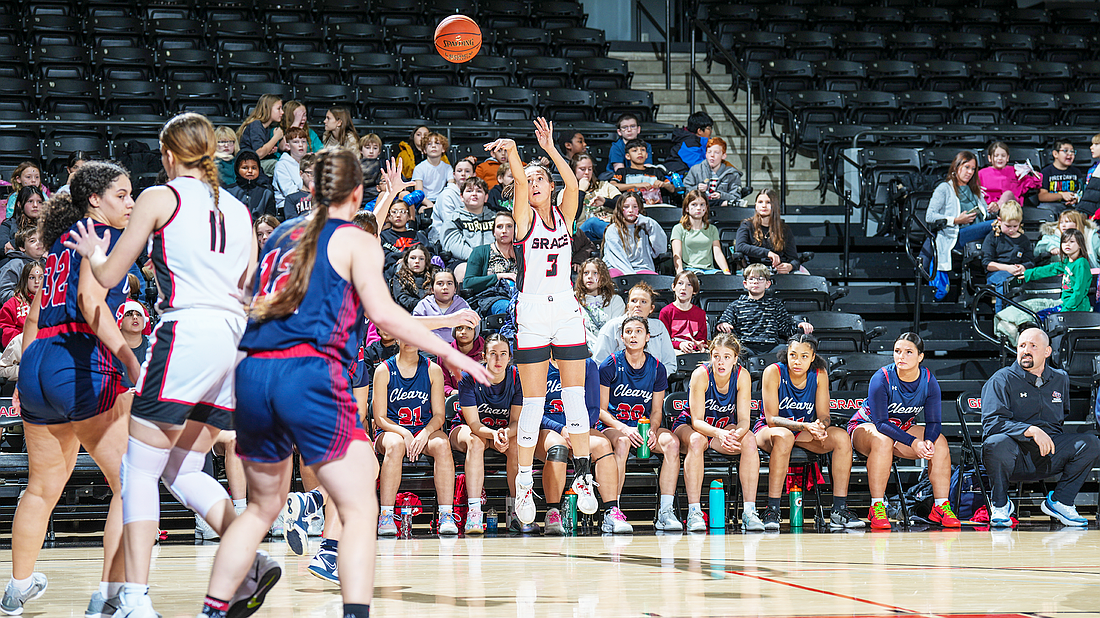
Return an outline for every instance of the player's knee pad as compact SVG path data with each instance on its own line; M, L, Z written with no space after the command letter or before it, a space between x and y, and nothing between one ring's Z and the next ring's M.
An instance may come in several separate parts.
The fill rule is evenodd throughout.
M176 447L172 449L163 477L164 483L174 497L187 507L205 518L210 509L220 501L229 499L228 493L215 479L202 471L206 460L206 453Z
M590 424L588 410L586 406L584 387L578 386L571 386L562 388L562 400L569 434L587 433L590 429Z
M123 502L123 524L141 521L159 521L160 510L159 506L160 500L158 483L162 472L169 458L170 450L155 448L130 436L127 451L123 456L120 468L121 494Z
M563 445L555 445L546 450L546 462L568 462L569 458L569 448Z
M520 447L534 447L538 438L545 402L545 397L524 397L518 425L517 442Z

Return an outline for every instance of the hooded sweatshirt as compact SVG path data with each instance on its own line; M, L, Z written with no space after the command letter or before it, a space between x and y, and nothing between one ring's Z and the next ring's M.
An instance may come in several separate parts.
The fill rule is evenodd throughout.
M236 172L236 183L227 187L227 191L246 205L251 213L253 221L266 213L276 217L275 195L271 185L271 181L260 166L259 175L255 180L248 180L241 176L239 171L242 163L247 160L255 161L259 167L260 159L254 151L248 150L243 150L238 155L233 165Z
M678 128L673 131L673 142L670 153L673 157L665 164L669 172L684 171L705 160L707 138L688 132L686 128Z
M667 234L656 221L644 215L639 215L635 224L627 224L625 232L627 243L625 246L615 225L609 226L604 234L603 258L609 268L614 268L625 274L634 274L640 270L655 271L654 259L667 250L668 242ZM635 235L636 228L639 233L636 240Z
M1040 225L1041 238L1034 244L1034 257L1038 259L1051 255L1053 248L1060 246L1061 238L1058 222L1047 222ZM1094 222L1086 220L1086 230L1081 230L1086 240L1086 255L1092 268L1100 268L1100 237Z
M440 308L434 295L430 294L420 301L413 310L412 315L417 316L436 316L449 315L464 309L468 309L469 305L464 299L456 295L453 299L449 307L445 309ZM452 343L454 340L451 328L444 327L432 330L441 338L448 343Z
M482 245L490 244L494 242L493 230L495 213L483 207L481 214L475 214L463 207L455 210L452 216L444 224L441 241L443 251L448 252L457 260L464 261L468 260L473 248Z
M472 348L466 355L470 358L479 363L483 361L484 357L485 340L480 335L480 324L475 329L475 338L472 344ZM461 373L457 377L450 371L442 366L444 375L444 388L445 396L449 396L458 389L459 382L461 378ZM458 349L458 341L452 341L451 345L454 349Z
M701 183L708 183L707 193L716 192L720 195L718 199L711 201L711 206L728 201L730 206L736 206L739 200L744 197L741 172L731 165L725 164L721 165L718 170L713 170L705 159L692 166L686 175L684 181L685 186L689 191L696 188Z

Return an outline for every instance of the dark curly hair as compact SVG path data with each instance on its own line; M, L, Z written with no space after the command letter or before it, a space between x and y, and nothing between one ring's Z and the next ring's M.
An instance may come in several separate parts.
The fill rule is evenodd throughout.
M95 195L102 196L119 177L129 175L127 170L117 163L96 161L86 163L73 175L69 193L59 193L52 197L46 204L38 223L43 245L48 251L61 236L70 230L77 221L85 218L90 207L90 196Z

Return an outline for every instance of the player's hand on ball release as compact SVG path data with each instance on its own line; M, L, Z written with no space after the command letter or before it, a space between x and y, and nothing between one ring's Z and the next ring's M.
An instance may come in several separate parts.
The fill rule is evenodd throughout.
M547 152L551 152L555 147L553 141L553 124L541 116L534 121L536 139L540 147Z
M498 149L503 149L506 151L512 151L516 150L516 144L514 140L507 138L501 138L484 145L486 151L491 152Z

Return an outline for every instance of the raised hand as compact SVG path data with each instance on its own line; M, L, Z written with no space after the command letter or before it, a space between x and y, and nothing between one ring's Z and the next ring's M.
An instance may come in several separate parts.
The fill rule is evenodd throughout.
M83 258L89 258L95 251L99 247L105 255L110 245L110 231L105 229L105 236L101 238L94 232L94 223L89 218L86 225L84 221L77 221L76 230L71 230L62 242L65 246L78 252Z
M511 151L516 150L516 144L514 140L507 138L500 138L484 145L485 151L492 152L498 149L502 149L506 151Z
M553 124L542 117L538 117L534 122L536 139L540 147L547 152L552 152L555 148L553 141Z
M415 183L411 181L404 181L402 174L402 160L391 158L386 163L385 169L382 173L386 183L386 190L395 195L405 188L414 187Z

